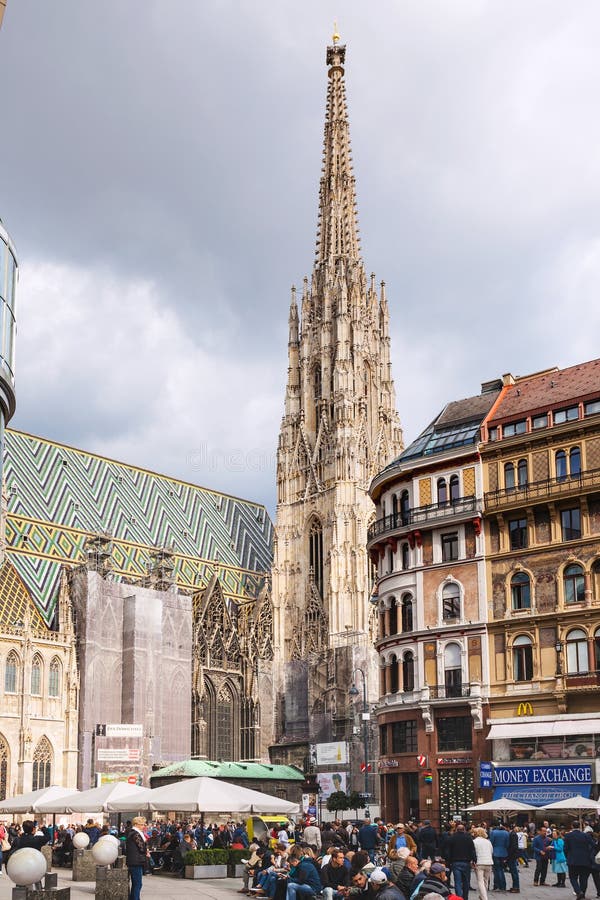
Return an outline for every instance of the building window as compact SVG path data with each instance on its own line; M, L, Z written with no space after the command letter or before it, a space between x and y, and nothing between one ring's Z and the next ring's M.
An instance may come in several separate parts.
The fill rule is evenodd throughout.
M579 419L579 410L578 406L573 406L571 407L554 411L553 416L553 420L555 425L564 423L568 421L573 421Z
M58 659L54 658L51 663L49 671L48 692L49 697L55 698L60 696L61 666Z
M401 618L402 620L402 633L413 631L413 601L411 595L405 594L402 598Z
M446 562L451 561L458 560L459 556L459 552L458 533L454 532L452 533L442 535L441 539L442 557L442 561Z
M394 635L398 633L398 622L397 615L398 611L395 597L390 597L389 616L389 634Z
M18 657L12 650L8 655L6 662L5 670L4 689L5 693L17 693L17 677L20 667Z
M504 469L504 478L505 488L508 492L514 490L515 486L515 475L514 464L511 462L505 464Z
M403 490L400 497L400 509L401 519L402 525L408 525L410 521L410 503L409 494L407 490Z
M402 570L407 570L410 566L410 554L409 547L408 543L403 543L401 547L401 556Z
M309 563L312 573L313 581L321 597L323 597L323 534L321 525L319 521L315 519L311 522L309 537Z
M581 453L580 448L576 446L577 447L572 447L569 453L569 468L571 477L578 477L581 473Z
M447 485L445 478L439 478L437 482L437 501L440 506L444 505L448 502L448 498Z
M450 481L450 499L453 503L458 501L460 497L460 491L459 478L456 474L451 476Z
M567 669L567 674L584 674L588 673L589 669L588 642L586 633L581 629L573 629L567 635L566 641Z
M436 721L438 742L438 751L468 750L472 750L472 720L470 716L458 716L456 717L436 717Z
M394 694L398 692L399 688L399 683L398 660L396 655L392 654L390 661L390 670L391 668L390 676L390 692Z
M493 427L489 429L488 433L488 437L490 442L494 442L498 440L498 429L497 427Z
M568 566L564 570L563 576L564 598L565 604L571 604L585 601L585 588L583 567L578 564L573 564Z
M594 634L594 663L596 671L600 671L600 628L597 628Z
M51 782L52 756L53 756L51 745L46 737L42 737L38 743L34 752L33 760L32 787L33 792L50 786Z
M525 433L527 429L527 424L526 420L520 420L513 423L507 424L503 426L503 437L509 437L520 434Z
M584 409L585 411L585 415L592 415L600 412L600 400L590 401L585 403Z
M402 662L403 688L403 692L412 692L414 689L414 655L410 650L404 654Z
M530 579L528 575L524 573L516 573L511 580L511 605L513 610L522 610L531 608L531 602Z
M317 366L314 370L314 390L315 412L315 431L318 431L320 423L321 415L322 384L321 368Z
M461 649L459 645L455 643L448 643L444 650L444 685L446 698L454 698L462 696L462 678Z
M388 548L388 574L393 573L394 569L394 553L393 549L390 545Z
M409 721L394 722L392 725L392 754L409 753L417 753L417 720L407 720Z
M567 463L565 451L560 450L556 452L555 456L556 478L560 481L567 479Z
M42 690L42 662L39 656L35 656L32 663L31 674L31 694L34 696L41 696Z
M216 759L219 761L227 760L231 757L233 741L234 707L232 692L226 684L221 689L217 698L216 711Z
M548 423L548 417L547 412L543 414L537 415L532 418L532 429L536 429L543 428L547 427Z
M461 619L460 587L455 583L451 583L444 586L442 593L442 617L443 621L455 621Z
M387 755L387 726L381 726L379 730L380 738L380 751L381 755Z
M517 470L518 484L519 488L523 488L527 486L528 482L528 465L526 459L521 459L518 463Z
M528 545L527 518L520 518L518 519L509 520L508 526L509 530L510 549L513 550L525 549Z
M527 682L532 680L533 676L533 649L531 639L525 635L520 635L513 641L513 668L514 680L517 682Z
M8 768L9 750L8 745L4 737L0 735L0 800L4 800L7 796L8 774Z
M561 517L562 537L563 541L567 541L576 540L581 538L581 529L580 510L578 506L573 508L565 509L561 510Z

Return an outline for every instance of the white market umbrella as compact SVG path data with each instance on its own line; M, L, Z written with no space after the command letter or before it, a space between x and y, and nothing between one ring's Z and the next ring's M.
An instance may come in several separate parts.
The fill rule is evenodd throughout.
M36 791L30 792L0 801L0 813L23 814L38 811L38 804L41 803L54 800L74 793L73 788L67 788L56 786L51 786Z
M153 789L148 789L134 797L124 797L107 803L108 809L115 812L156 811L164 811L206 813L232 813L241 812L258 813L295 814L299 813L299 805L256 791L207 776L201 776L194 778L189 778Z
M500 798L488 802L468 807L463 811L472 812L480 812L478 811L505 813L537 810L540 808L507 798Z
M125 782L114 782L82 792L77 792L42 803L37 804L36 811L40 813L65 814L90 812L94 813L107 812L108 801L124 799L134 799L138 795L146 793L144 788Z
M584 797L580 795L577 795L572 797L564 799L542 807L543 810L552 811L552 810L578 813L584 811L597 811L599 806L599 801Z

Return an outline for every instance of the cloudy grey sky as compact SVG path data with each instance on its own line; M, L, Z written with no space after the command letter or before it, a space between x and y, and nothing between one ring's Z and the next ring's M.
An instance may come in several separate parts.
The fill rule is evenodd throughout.
M16 427L274 505L274 461L286 372L288 290L312 269L326 84L325 51L335 17L348 51L346 75L365 267L387 281L398 407L408 443L448 400L476 393L480 382L508 371L518 374L599 357L600 213L600 4L583 0L451 0L143 0L9 0L0 39L1 128L0 213L17 246L21 267L18 318Z

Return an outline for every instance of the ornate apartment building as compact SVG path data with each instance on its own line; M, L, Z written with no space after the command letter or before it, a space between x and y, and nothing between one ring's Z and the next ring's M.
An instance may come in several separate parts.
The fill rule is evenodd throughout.
M485 732L489 696L485 544L482 530L483 480L479 450L480 426L499 396L501 381L483 385L480 395L448 404L421 435L371 482L371 495L377 506L377 519L369 529L368 548L378 573L379 634L376 643L380 667L380 699L377 711L379 733L382 809L387 820L432 819L446 821L475 801L479 759L486 753Z
M346 50L336 34L327 51L328 82L316 256L311 280L305 279L299 299L293 288L289 316L289 362L285 404L277 455L277 505L272 582L274 629L276 712L276 743L271 751L273 761L307 763L309 742L344 738L353 729L348 690L358 666L366 677L370 698L377 697L377 672L372 649L373 621L369 600L373 577L366 549L367 529L375 514L367 489L372 476L401 450L402 440L391 373L388 310L384 284L377 291L374 276L368 278L361 258L357 222L355 182L352 167L344 77Z

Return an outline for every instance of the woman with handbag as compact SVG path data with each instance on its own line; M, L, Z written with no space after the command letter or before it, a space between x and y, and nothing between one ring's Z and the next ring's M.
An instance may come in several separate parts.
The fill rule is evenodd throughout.
M551 835L551 843L548 848L548 856L551 863L552 872L557 876L557 881L554 886L565 888L566 886L567 863L564 851L564 840L561 832L553 827Z

